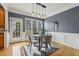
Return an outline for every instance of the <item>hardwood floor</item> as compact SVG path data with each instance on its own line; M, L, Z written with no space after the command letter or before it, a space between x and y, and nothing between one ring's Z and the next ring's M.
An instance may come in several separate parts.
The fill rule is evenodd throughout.
M52 43L59 47L59 50L49 56L79 56L79 50L77 49L75 49L71 47L60 44L59 44L55 42Z
M0 56L16 56L14 55L19 56L23 56L21 48L25 45L28 45L30 43L26 42L20 42L18 43L10 44L10 46L6 49L0 49ZM50 56L79 56L79 50L73 48L60 44L59 44L55 42L52 43L52 44L59 48L56 52L50 54Z
M0 56L14 56L14 53L16 56L17 52L20 57L22 55L21 48L21 47L30 43L27 42L21 42L17 43L11 44L10 45L8 48L4 49L0 49ZM19 50L20 48L20 52Z

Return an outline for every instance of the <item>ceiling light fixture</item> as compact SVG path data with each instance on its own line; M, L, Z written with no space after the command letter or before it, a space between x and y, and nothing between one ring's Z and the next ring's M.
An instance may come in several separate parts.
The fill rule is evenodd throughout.
M33 3L32 6L32 16L35 17L43 19L47 18L46 17L46 6L42 4L38 3Z

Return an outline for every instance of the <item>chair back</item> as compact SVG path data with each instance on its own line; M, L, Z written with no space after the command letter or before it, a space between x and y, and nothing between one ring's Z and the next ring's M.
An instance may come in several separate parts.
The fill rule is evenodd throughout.
M47 44L51 43L52 36L46 36L46 42Z

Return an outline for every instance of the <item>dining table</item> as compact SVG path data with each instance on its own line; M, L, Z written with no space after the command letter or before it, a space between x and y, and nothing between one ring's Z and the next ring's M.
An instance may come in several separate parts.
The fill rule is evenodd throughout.
M40 52L41 46L41 42L43 37L45 39L47 35L34 35L35 40L38 40L38 48ZM47 44L46 45L47 47Z

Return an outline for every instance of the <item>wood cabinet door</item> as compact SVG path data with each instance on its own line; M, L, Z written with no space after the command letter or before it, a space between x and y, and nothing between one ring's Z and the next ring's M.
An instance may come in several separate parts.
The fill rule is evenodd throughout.
M4 48L4 34L2 35L1 33L0 38L0 48Z
M0 9L0 48L4 48L4 35L5 23L5 11L1 6Z
M5 25L5 11L2 9L0 9L0 27L3 27L4 29Z

